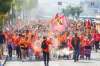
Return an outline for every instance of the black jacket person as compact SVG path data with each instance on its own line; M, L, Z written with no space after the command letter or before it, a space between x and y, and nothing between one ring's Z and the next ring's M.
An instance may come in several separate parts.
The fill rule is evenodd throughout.
M78 36L77 35L76 33L74 38L73 36L72 42L73 50L74 48L74 53L73 58L75 62L78 61L79 54L80 50L80 40Z

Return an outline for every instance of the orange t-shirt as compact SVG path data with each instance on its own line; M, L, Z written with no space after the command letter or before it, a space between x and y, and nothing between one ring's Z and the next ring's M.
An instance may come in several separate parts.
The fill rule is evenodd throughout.
M21 48L22 47L27 47L27 41L23 38L21 38L20 43ZM23 46L23 45L24 45L25 46Z

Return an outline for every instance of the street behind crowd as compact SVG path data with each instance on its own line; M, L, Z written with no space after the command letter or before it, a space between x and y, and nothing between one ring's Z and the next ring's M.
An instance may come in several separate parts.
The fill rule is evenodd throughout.
M99 58L100 54L100 51L97 53L93 51L92 52L92 56L91 60L80 60L79 62L75 63L74 64L73 60L62 60L50 61L50 62L49 66L67 66L65 65L72 66L100 66L100 56ZM9 61L7 62L6 62L5 66L44 66L43 63L43 61L28 61L24 62L16 61L11 62L13 61Z

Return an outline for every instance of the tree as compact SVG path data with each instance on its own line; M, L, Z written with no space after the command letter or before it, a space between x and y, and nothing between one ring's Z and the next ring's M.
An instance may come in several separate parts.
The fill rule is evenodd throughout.
M0 0L0 30L1 30L4 23L5 15L8 14L6 13L10 11L12 0Z
M10 10L11 6L12 0L0 0L0 15L4 15Z
M72 6L68 6L64 9L63 9L62 13L63 12L65 16L72 16L74 20L74 16L75 17L79 18L80 15L83 11L82 7L78 6L74 7Z
M75 17L76 12L75 7L70 7L70 13L73 18Z
M13 5L12 3L13 8L17 11L21 11L21 10L23 7L22 8L23 0L13 0Z
M27 0L23 2L27 4L24 5L27 5L23 7L26 9L32 9L36 7L38 3L38 0Z
M13 15L15 14L16 15L16 12L21 12L24 9L26 10L36 7L37 4L38 2L38 0L0 0L0 26L2 26L4 23L3 22L5 20L5 16L6 14L11 15L11 17L13 17ZM12 15L10 14L10 11L13 11L14 12L14 14L12 14ZM12 18L13 19L13 18Z
M75 8L71 6L67 6L64 10L63 8L63 12L65 16L72 16L74 19L76 12Z
M35 8L37 6L38 0L13 0L13 4L16 11L22 11L24 9L28 10L29 9Z
M70 10L68 9L63 9L63 11L61 12L63 12L65 16L70 16Z
M75 7L76 12L76 16L78 19L80 15L83 11L82 7Z

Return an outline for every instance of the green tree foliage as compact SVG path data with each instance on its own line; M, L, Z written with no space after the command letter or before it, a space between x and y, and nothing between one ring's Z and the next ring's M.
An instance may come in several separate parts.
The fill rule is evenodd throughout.
M0 0L0 31L2 27L2 26L4 23L3 22L5 18L6 13L10 11L12 0Z
M28 10L29 8L29 10L37 6L38 0L13 0L13 6L15 9L15 10L20 12L20 11L24 9L25 11L25 9Z
M65 16L72 16L73 18L76 17L78 18L83 11L82 7L78 6L74 7L72 6L68 6L64 9L63 9L62 13L63 12Z
M13 8L17 11L21 11L23 7L23 1L26 1L24 0L13 0L13 5L12 3Z
M0 16L1 14L4 15L10 10L11 6L12 0L0 0Z
M63 11L61 12L63 12L65 16L70 16L70 12L69 8L65 8L67 9L63 9Z
M75 7L70 7L70 14L74 17L75 17L76 11Z
M38 0L26 0L24 3L27 5L25 6L24 7L24 8L29 9L31 9L36 7L38 3Z
M0 0L0 28L4 23L3 22L5 18L5 15L11 11L9 10L15 9L13 10L17 12L21 12L24 8L24 10L29 10L37 6L38 0ZM15 13L16 12L14 12L14 13Z
M83 11L82 7L77 7L75 8L76 12L76 15L78 18Z

